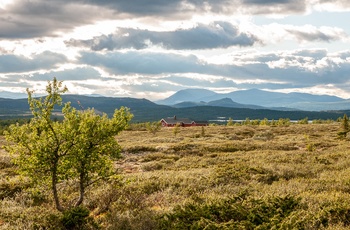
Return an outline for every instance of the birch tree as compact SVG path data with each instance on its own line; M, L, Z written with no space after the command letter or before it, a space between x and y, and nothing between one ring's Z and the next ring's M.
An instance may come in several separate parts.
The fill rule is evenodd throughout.
M93 109L79 110L73 108L69 102L63 105L61 95L68 90L61 82L54 78L52 82L49 82L46 88L47 96L40 98L33 98L33 91L27 90L28 96L28 101L33 117L28 124L20 125L11 125L9 129L5 134L7 141L6 150L10 152L14 158L14 162L18 165L19 172L27 176L36 184L50 186L56 208L61 211L71 207L63 207L58 188L59 186L68 181L77 184L78 194L74 203L75 207L82 204L87 187L94 181L107 177L113 173L112 166L112 160L120 155L120 148L115 138L116 135L126 128L132 117L132 115L127 108L116 109L112 118L109 118L106 114L100 115L96 114ZM63 121L57 121L52 119L53 110L57 107L62 107Z

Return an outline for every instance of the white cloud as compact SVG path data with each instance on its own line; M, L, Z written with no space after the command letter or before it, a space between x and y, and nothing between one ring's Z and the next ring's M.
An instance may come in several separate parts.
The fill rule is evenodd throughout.
M89 93L118 96L157 98L184 88L205 88L221 92L238 89L261 88L272 90L287 90L330 93L344 95L350 88L350 53L346 50L350 43L349 35L350 29L347 22L350 18L346 13L334 20L330 13L324 18L320 16L325 12L350 11L349 1L343 0L330 1L326 0L211 0L203 1L193 0L153 1L135 0L108 0L46 1L42 0L28 1L17 0L9 1L0 1L0 90L6 88L16 91L23 88L32 87L42 90L47 81L55 76L66 82L74 93Z
M258 38L251 34L239 31L238 27L229 23L220 21L216 21L208 25L199 24L192 28L184 29L179 29L172 31L165 31L159 32L155 31L125 28L118 28L117 32L113 34L99 36L86 40L81 40L71 39L65 43L71 46L81 46L90 48L96 51L104 50L137 49L145 49L151 46L156 45L160 46L166 49L185 50L211 49L220 48L225 48L233 46L252 46L256 42L258 42Z
M58 65L66 62L67 60L65 56L60 54L54 53L47 51L39 54L34 55L30 58L22 56L15 55L9 54L0 55L0 73L18 73L25 72L38 71L44 69L49 69L57 67Z

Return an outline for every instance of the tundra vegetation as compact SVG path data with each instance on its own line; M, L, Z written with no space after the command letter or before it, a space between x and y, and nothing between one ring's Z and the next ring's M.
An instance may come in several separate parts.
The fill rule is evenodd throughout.
M160 132L160 130L162 126L161 127L161 122L147 122L146 125L146 129L151 133L155 135L159 130Z
M350 150L347 136L340 137L338 132L344 132L344 117L338 121L316 121L308 122L304 119L292 124L289 119L284 118L277 121L247 119L243 122L203 127L162 127L155 135L147 130L147 125L131 124L127 129L107 140L121 145L121 158L112 159L103 180L96 180L84 189L84 199L76 206L79 196L79 175L78 164L83 158L81 154L100 154L105 149L95 144L92 152L86 146L92 139L78 135L88 135L78 133L77 144L82 150L74 157L62 157L63 166L59 167L57 189L63 213L55 205L55 196L50 188L52 182L49 165L44 162L35 181L42 177L44 182L50 181L51 183L33 183L33 175L20 173L24 163L10 160L21 156L21 151L16 148L17 154L11 147L12 155L2 147L0 151L0 229L350 229ZM84 115L97 119L90 111L76 111L71 114L85 120ZM39 162L33 162L31 158L26 165L33 171ZM48 128L39 133L55 139ZM92 171L88 178L90 182L91 177L100 175L98 171ZM1 145L8 146L5 137L0 136ZM34 140L30 139L26 143L32 145ZM41 144L43 148L51 138ZM18 129L25 135L24 128ZM89 128L82 124L82 130ZM54 125L64 124L64 120Z

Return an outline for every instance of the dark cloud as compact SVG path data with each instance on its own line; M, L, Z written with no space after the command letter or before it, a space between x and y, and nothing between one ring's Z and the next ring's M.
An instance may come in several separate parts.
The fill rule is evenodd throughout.
M80 60L81 63L101 68L113 75L126 74L152 75L175 74L203 74L203 81L206 81L205 76L211 75L237 81L254 81L258 79L271 82L282 82L290 84L303 84L308 86L318 84L339 84L348 82L350 67L350 63L344 55L332 56L326 55L321 51L317 52L312 50L310 51L298 51L300 56L295 55L292 51L291 53L264 54L260 57L255 54L255 59L261 62L248 63L239 65L228 64L221 65L206 63L194 56L185 56L176 54L172 54L140 52L128 52L124 53L118 52L111 52L105 55L88 52L82 53ZM244 63L245 59L241 59L241 63ZM338 60L343 56L342 62ZM307 56L308 52L311 55Z
M114 74L130 74L134 73L147 74L179 73L194 72L203 72L201 63L199 59L193 55L187 56L174 54L158 53L129 52L124 53L120 52L116 52L104 54L100 54L89 52L82 52L80 60L81 63L100 67Z
M25 92L25 89L31 86L30 85L30 84L27 83L29 82L23 81L23 76L17 75L12 75L5 78L0 78L0 81L1 87L8 88L15 87L22 88L22 91Z
M54 68L61 64L65 63L67 60L65 56L61 54L54 53L47 51L44 52L33 56L34 57L28 58L23 56L19 56L11 54L0 55L0 73L11 73L11 72L15 73L33 71L43 69L49 69Z
M130 52L109 52L102 54L91 52L83 52L78 60L84 67L76 67L75 69L53 70L46 73L16 74L4 74L0 81L2 86L14 87L23 86L22 82L33 85L38 81L50 80L54 77L69 82L79 89L86 89L90 92L113 95L123 95L122 91L130 96L134 95L141 96L150 95L168 91L174 91L189 87L200 88L211 88L219 91L234 88L286 89L291 88L306 88L318 85L325 85L330 84L341 89L347 89L350 70L349 52L335 53L328 53L324 50L301 50L290 52L281 52L260 54L255 53L250 57L248 53L241 58L240 65L228 64L221 65L204 62L194 55L186 56L173 53L174 54L128 51ZM97 68L102 69L111 75L102 77ZM246 61L252 58L256 62ZM22 65L21 69L25 69L27 65ZM90 82L85 80L94 80ZM95 80L98 84L94 84Z
M62 0L49 0L51 1L41 0L29 1L15 0L13 4L7 5L5 10L0 9L0 38L14 39L19 38L31 38L45 36L56 36L58 32L64 32L69 31L79 26L91 24L98 20L129 19L133 17L161 17L169 19L170 15L178 15L175 17L185 17L186 10L182 7L183 0L166 1L160 0L138 0L132 1L126 0L110 1L104 0L100 1L78 0L74 1ZM189 12L187 18L192 17Z
M338 54L341 59L347 60L350 56L350 51L343 51Z
M125 75L129 74L152 75L174 74L185 73L207 74L208 75L231 77L237 79L256 78L260 73L268 70L267 65L263 63L256 66L251 66L247 65L243 66L229 65L221 65L209 64L192 55L187 56L178 54L168 53L163 53L141 52L129 51L131 52L110 52L106 54L99 54L91 52L81 52L80 63L89 65L101 68L113 75Z
M105 20L139 18L150 18L153 20L163 20L188 19L192 17L196 14L202 14L206 12L231 15L237 12L243 12L247 14L279 14L300 13L305 12L307 0L286 0L282 1L272 0L265 1L251 0L208 0L204 1L196 0L173 0L169 1L159 0L80 0L73 1L63 0L41 0L29 1L15 0L13 4L6 6L6 9L0 12L0 38L14 39L17 38L29 38L45 36L56 36L58 32L64 32L69 31L79 26L91 24L99 20ZM242 40L249 40L242 35Z
M309 3L308 4L308 0L240 0L243 5L243 11L247 13L254 14L282 14L301 13L305 12Z
M264 5L268 5L283 4L290 4L295 0L244 0L242 1L246 4Z
M83 0L84 3L89 4L111 8L118 12L144 16L151 15L149 16L169 14L170 15L180 9L184 9L182 7L183 0L174 0L170 1L158 0L117 0L119 1L111 0Z
M1 12L0 17L0 38L14 39L19 38L31 38L45 36L57 36L57 32L62 32L69 31L76 27L92 23L96 20L105 18L107 19L113 17L110 9L93 6L85 5L75 1L54 0L48 1L43 0L29 1L15 0L13 4L7 6L6 9Z
M312 58L317 60L325 57L329 54L328 53L326 49L316 49L312 50L298 50L291 53L291 55L306 57L312 57Z
M271 61L275 61L280 59L280 56L276 53L266 53L264 54L254 55L246 57L241 58L239 57L235 57L234 60L238 61L242 61L242 59L246 62L255 62L266 63Z
M243 51L242 47L251 47L257 44L268 44L263 50L271 50L272 46L270 41L261 41L254 33L269 37L274 41L285 35L287 39L276 47L287 47L294 49L298 42L309 42L306 47L314 47L313 42L347 41L348 36L344 31L347 27L333 18L331 26L343 26L344 30L330 27L318 27L322 21L315 26L300 26L314 16L320 16L324 12L298 17L313 9L312 4L324 10L323 4L332 4L345 9L350 6L347 0L204 0L68 0L15 0L0 11L0 75L1 87L16 87L40 85L42 81L50 80L54 77L76 85L78 89L87 89L91 91L112 93L114 89L122 95L123 90L129 93L135 92L144 93L171 91L189 87L214 88L220 89L231 88L267 88L271 89L301 87L310 87L329 84L341 88L346 88L350 77L349 51L329 54L326 49L266 52L262 54L257 51ZM48 37L61 36L81 26L90 25L103 20L118 20L121 19L136 19L141 27L137 29L126 23L113 34L100 36L85 40L67 40L66 45L89 48L90 52L81 52L77 62L68 59L64 55L51 52L46 52L29 57L16 55L34 41L20 40L35 38L37 47L43 50L61 39L52 39ZM269 27L268 22L273 22L275 18L266 20L267 17L255 17L251 20L242 20L249 23L261 19L256 25L245 27L252 32L239 31L247 24L238 25L221 21L216 21L210 24L200 23L192 28L165 31L145 30L140 23L147 23L153 26L164 21L181 20L186 27L187 19L199 20L196 15L224 18L216 15L235 16L236 15L293 15L277 22ZM237 63L220 65L207 62L190 53L209 54L208 49L215 49L218 55L231 53L225 63ZM77 64L75 69L61 69L65 63ZM275 26L279 22L295 22L299 25L279 25ZM161 52L148 52L154 46L163 48ZM338 49L338 43L327 47ZM264 28L277 30L264 32ZM174 50L182 50L180 54ZM197 50L208 50L203 52Z
M328 42L336 40L340 40L345 37L347 37L347 35L343 32L337 32L333 33L333 31L324 32L319 30L311 30L305 31L307 30L293 29L286 29L286 31L293 35L300 41L310 41L308 42L317 41L321 41Z
M81 46L91 48L89 49L97 51L104 50L113 50L133 48L138 50L147 48L152 45L157 45L167 49L184 50L209 49L220 48L225 48L233 46L252 46L257 43L262 44L263 42L254 35L248 33L240 32L237 27L227 22L214 22L208 25L200 24L193 28L187 29L181 29L173 31L161 32L127 28L119 28L117 32L114 34L98 36L88 40L76 40L72 39L65 42L69 46ZM337 31L333 30L326 31L324 32L316 28L312 28L312 30L307 30L304 28L296 28L288 29L288 25L286 31L296 37L300 41L306 41L310 42L315 41L320 41L329 42L333 40L339 40L348 36L341 30Z
M61 81L82 81L90 79L92 79L96 80L101 78L101 74L96 70L90 67L77 67L79 68L61 70L59 71L51 71L47 73L42 73L44 74L38 73L33 74L30 76L30 80L35 81L50 80L54 77Z
M131 14L137 16L159 16L163 17L165 16L170 17L174 15L181 18L181 14L190 17L194 13L202 13L207 12L231 14L237 11L255 13L273 13L277 14L295 12L304 12L306 8L306 4L307 0L203 0L173 0L169 1L159 0L120 0L116 1L110 0L87 0L86 3L112 8L118 12Z
M127 48L142 49L147 48L150 44L163 46L163 48L180 50L183 49L202 49L225 48L232 46L251 46L259 40L251 34L240 32L236 26L226 22L215 22L209 25L205 25L201 24L191 29L184 29L167 32L158 32L146 30L141 30L124 28L120 28L116 34L104 35L88 40L71 40L66 42L66 44L74 46L85 46L89 47L93 50L102 50L104 49L111 50Z

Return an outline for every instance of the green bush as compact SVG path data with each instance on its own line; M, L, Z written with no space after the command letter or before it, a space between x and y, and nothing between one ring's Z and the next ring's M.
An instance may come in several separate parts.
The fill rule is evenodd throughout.
M305 118L297 121L299 122L296 123L301 124L308 124L309 123L308 118L308 117Z
M270 125L270 121L266 118L262 119L264 120L261 120L259 125L265 126L269 126Z
M277 122L277 126L289 126L291 123L289 118L280 118Z
M217 167L215 171L215 175L214 176L216 185L231 184L237 184L242 183L242 181L250 179L250 176L248 172L248 168L244 166L238 165L234 167L232 167L229 165L224 165L221 167Z
M161 122L147 122L146 125L146 129L151 133L154 135L161 130Z
M79 206L68 210L63 213L62 222L63 226L67 229L69 230L82 229L90 229L97 228L97 226L89 216L90 211L86 208L81 206Z
M277 229L281 228L281 222L297 209L300 199L292 196L286 196L284 197L274 197L267 199L246 199L243 197L235 197L230 199L214 201L210 203L189 203L183 206L178 206L170 213L165 214L160 218L159 225L159 229Z
M347 133L348 132L343 131L339 131L337 134L338 138L340 139L344 139L346 137Z
M232 118L230 116L229 120L228 120L226 125L229 126L233 126L234 124L234 122Z

